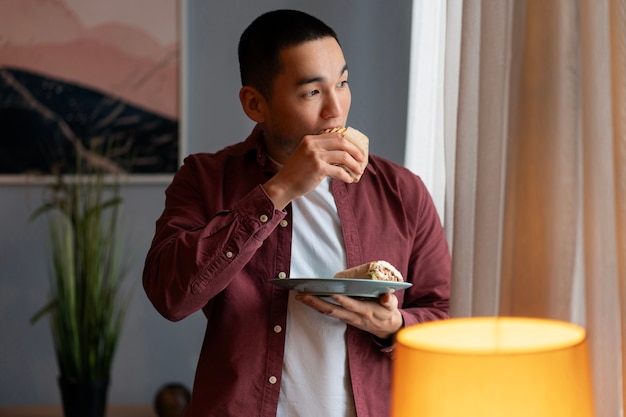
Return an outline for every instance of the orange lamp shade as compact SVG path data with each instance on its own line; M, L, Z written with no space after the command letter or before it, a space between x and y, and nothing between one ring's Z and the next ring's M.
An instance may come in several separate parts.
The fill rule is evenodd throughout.
M571 323L542 319L503 317L453 319L425 323L405 328L398 333L393 368L391 417L558 417L593 417L593 406L587 341L584 329Z

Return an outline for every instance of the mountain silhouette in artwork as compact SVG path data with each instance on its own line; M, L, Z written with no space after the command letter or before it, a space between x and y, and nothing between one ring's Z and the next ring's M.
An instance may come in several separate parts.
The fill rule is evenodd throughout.
M130 172L136 174L153 174L174 173L178 167L178 121L142 109L92 89L15 68L0 67L0 174L48 174L56 172L73 173L77 159L110 172Z

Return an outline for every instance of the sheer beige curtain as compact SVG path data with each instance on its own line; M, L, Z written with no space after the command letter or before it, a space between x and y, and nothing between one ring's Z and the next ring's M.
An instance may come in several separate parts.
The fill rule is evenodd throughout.
M453 252L452 316L502 315L542 317L576 322L587 328L591 351L597 417L624 416L626 348L626 0L448 0L448 37L445 100L456 104L445 108L445 141L456 153L448 153L446 222Z

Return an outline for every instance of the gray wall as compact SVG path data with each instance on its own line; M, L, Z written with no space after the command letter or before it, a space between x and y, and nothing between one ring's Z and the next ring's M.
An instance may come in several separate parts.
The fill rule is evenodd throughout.
M365 132L371 138L371 151L402 164L406 119L411 0L317 0L313 2L301 0L266 1L250 0L185 0L187 50L184 68L185 87L183 107L185 112L186 153L213 151L246 137L252 126L240 109L237 96L239 85L236 49L239 34L252 19L262 12L277 8L295 8L310 12L326 21L338 32L350 70L350 82L353 98L349 124ZM41 185L1 184L0 189L0 355L0 405L60 403L56 382L57 370L47 320L30 325L28 318L45 303L49 281L45 241L45 220L28 221L29 214L40 204L43 191ZM197 313L178 323L171 323L159 316L147 300L139 282L143 261L153 233L155 220L161 212L167 181L156 184L130 184L126 192L123 217L126 250L134 261L128 284L137 285L115 360L109 397L113 403L151 403L158 387L167 382L180 382L191 386L200 345L204 331L204 318Z

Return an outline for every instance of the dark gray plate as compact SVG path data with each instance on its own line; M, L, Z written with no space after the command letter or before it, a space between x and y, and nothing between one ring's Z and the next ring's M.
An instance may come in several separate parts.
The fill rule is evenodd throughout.
M292 278L288 279L272 279L270 282L280 287L301 293L305 293L315 295L329 295L338 294L356 297L377 298L381 295L410 287L412 283L400 282L383 281L364 279L338 278Z

